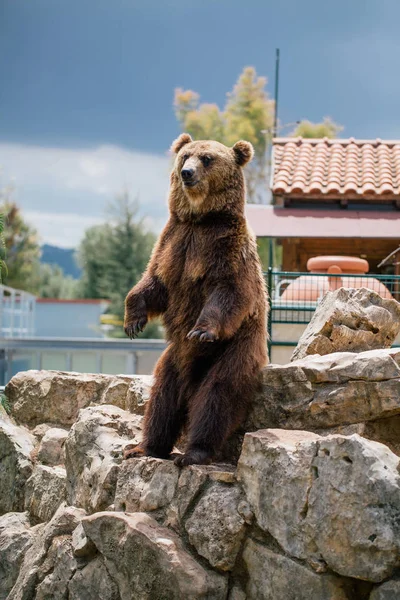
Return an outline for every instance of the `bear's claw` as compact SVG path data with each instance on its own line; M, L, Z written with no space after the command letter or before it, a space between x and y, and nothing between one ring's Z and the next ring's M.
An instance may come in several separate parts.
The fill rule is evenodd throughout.
M137 457L136 458L145 456L146 454L144 449L139 445L134 446L133 444L129 444L124 448L123 453L123 457L126 461L126 459Z
M139 333L143 331L145 326L147 322L147 318L141 318L133 324L129 325L124 328L124 330L127 336L131 339L133 339L138 336Z
M212 458L209 453L203 450L190 450L184 454L178 455L174 460L174 464L178 466L178 467L182 467L194 464L209 464L212 462Z
M188 333L186 337L190 340L197 340L201 342L213 342L218 339L216 333L213 331L200 328L195 328Z

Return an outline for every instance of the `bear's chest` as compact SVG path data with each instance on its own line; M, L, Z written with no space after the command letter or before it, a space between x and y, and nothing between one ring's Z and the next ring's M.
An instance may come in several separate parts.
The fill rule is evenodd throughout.
M176 232L168 241L165 245L160 254L160 260L158 261L157 274L168 288L179 286L181 284L188 284L204 278L209 268L210 244L210 240L199 232L195 230L182 230Z

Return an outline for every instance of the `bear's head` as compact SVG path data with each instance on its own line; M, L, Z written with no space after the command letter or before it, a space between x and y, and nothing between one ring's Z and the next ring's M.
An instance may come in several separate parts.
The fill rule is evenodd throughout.
M236 212L244 210L245 198L245 187L242 169L252 158L254 153L252 145L245 141L239 141L231 148L215 141L193 141L189 134L184 133L172 143L171 150L177 155L171 177L171 186L170 207L182 217L207 213L211 211L232 210Z

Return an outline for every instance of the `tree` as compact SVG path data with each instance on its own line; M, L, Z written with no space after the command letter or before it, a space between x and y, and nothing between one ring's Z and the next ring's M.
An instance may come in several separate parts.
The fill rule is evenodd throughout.
M7 198L0 207L0 213L4 215L4 239L5 255L7 263L7 269L4 273L3 278L3 283L11 287L28 291L34 293L37 291L37 274L39 269L40 259L40 249L37 232L23 218L17 205Z
M336 138L343 129L343 126L336 123L329 117L325 117L321 123L313 123L307 120L302 120L290 135L295 137L314 138Z
M87 230L78 250L78 260L82 270L82 277L79 287L80 297L110 299L109 313L115 316L121 324L111 334L115 337L121 337L125 335L122 328L124 313L124 302L126 295L131 288L140 278L147 265L156 237L153 233L144 231L143 222L137 219L138 203L131 200L128 193L124 192L114 202L110 207L108 212L109 218L108 222L102 225L95 226ZM157 325L150 324L145 328L144 337L160 337Z
M39 297L46 298L56 298L71 299L76 297L79 281L70 276L66 276L61 268L57 265L48 264L40 264L37 279L37 288L36 292Z
M248 201L253 202L260 202L266 188L266 170L268 165L267 150L271 140L274 115L274 102L270 99L266 90L267 81L266 77L258 77L254 67L245 67L232 91L228 93L225 107L222 112L216 104L200 104L200 95L190 90L176 89L174 101L175 114L183 131L187 131L194 139L213 139L230 146L240 139L245 139L253 144L255 153L254 160L245 167Z

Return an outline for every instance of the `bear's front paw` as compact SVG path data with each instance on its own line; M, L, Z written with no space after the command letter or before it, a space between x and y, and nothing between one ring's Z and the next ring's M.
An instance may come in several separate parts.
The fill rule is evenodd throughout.
M219 339L214 329L213 329L200 326L196 326L186 335L187 339L192 340L197 340L201 342L213 342Z
M124 326L124 330L127 336L131 339L133 339L138 336L139 333L143 331L144 328L147 323L147 317L145 316L143 317L138 319L129 323L128 323Z

